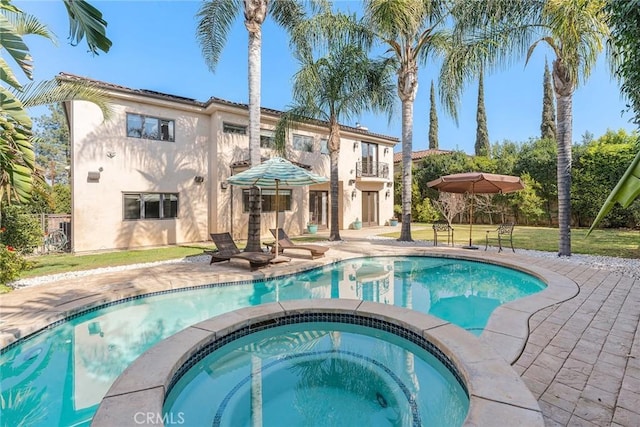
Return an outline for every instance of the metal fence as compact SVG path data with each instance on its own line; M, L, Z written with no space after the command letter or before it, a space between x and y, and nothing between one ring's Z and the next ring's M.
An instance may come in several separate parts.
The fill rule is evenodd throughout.
M42 235L46 237L50 233L55 230L61 230L66 237L67 243L63 249L64 251L69 252L71 251L71 243L72 239L71 232L71 222L72 218L70 214L36 214L40 223ZM42 254L49 250L48 249L45 244L45 240L43 238L43 243L39 250Z

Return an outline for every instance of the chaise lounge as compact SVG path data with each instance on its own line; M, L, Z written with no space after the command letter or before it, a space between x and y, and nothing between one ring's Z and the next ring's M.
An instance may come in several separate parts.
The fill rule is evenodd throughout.
M279 228L278 231L278 240L279 252L282 252L286 249L291 249L306 250L310 252L312 259L322 257L329 248L324 246L311 244L296 244L291 241L289 237L283 229ZM270 229L270 231L275 238L276 236L276 229ZM269 246L275 246L274 244ZM275 250L275 247L271 250Z
M265 266L269 265L270 261L274 258L273 255L259 252L241 252L235 243L230 233L225 232L223 233L211 233L210 235L214 243L218 249L218 251L205 251L205 253L211 256L210 265L217 262L228 261L235 259L240 259L248 261L252 271Z

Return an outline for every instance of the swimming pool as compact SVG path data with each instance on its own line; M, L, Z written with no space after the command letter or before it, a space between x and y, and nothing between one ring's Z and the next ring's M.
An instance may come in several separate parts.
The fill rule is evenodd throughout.
M115 379L137 357L159 341L197 322L238 308L276 301L316 298L348 298L392 304L436 315L479 335L491 313L498 305L542 290L545 286L540 280L521 272L489 264L444 258L418 257L379 257L348 260L332 266L273 280L211 286L192 290L165 292L151 296L129 299L123 302L76 315L62 323L2 350L1 384L2 396L7 404L2 413L3 422L14 425L21 421L29 425L81 425L89 423L101 399Z

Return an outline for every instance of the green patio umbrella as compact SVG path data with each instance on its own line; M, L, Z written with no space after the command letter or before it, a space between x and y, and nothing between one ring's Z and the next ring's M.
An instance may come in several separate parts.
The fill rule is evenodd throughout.
M278 198L280 185L291 186L304 186L314 184L327 182L328 178L317 175L301 167L297 166L285 159L278 157L274 157L256 166L232 176L227 181L234 185L266 187L275 187L276 203L276 236L279 236L278 217L279 213ZM275 250L276 257L273 262L278 262L278 240L276 237Z

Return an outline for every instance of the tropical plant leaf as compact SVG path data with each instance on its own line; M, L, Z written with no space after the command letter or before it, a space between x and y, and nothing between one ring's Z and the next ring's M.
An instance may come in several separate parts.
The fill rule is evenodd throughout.
M5 49L20 67L28 78L32 79L33 61L28 48L12 23L8 20L4 14L0 14L0 47Z
M32 124L31 119L26 111L22 102L10 91L4 87L0 87L0 114L8 116L12 120L24 127L31 128Z
M0 55L0 80L3 81L10 86L16 89L20 90L22 86L16 77L12 70L4 59Z
M111 41L106 35L106 30L107 22L104 20L100 11L84 0L63 0L68 12L70 25L69 36L72 45L75 46L81 42L85 36L90 51L94 54L99 54L98 49L107 53L112 45Z

